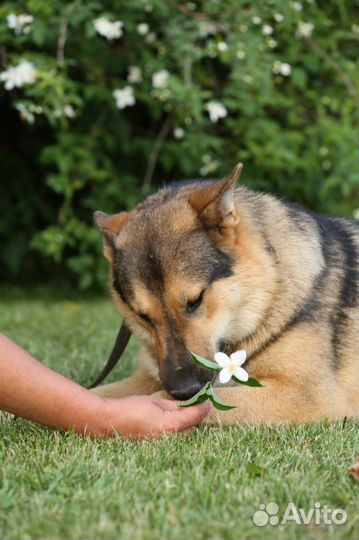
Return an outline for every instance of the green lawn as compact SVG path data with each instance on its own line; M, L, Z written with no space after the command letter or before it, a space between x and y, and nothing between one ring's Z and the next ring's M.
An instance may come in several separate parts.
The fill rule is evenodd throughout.
M187 436L175 436L159 441L134 442L118 438L110 440L92 440L55 432L0 413L0 539L122 539L126 540L271 539L346 539L359 537L357 485L345 470L358 452L358 423L353 421L342 424L319 423L304 427L255 427L241 426L224 429L199 428ZM117 331L119 318L109 300L105 298L62 297L45 290L24 294L22 290L0 289L0 329L51 367L83 384L89 383L103 365ZM346 510L348 517L344 525L294 524L256 527L251 518L261 503L277 502L281 518L287 505L291 501L307 512L316 503ZM113 380L130 372L136 345L132 344L122 364L108 380Z

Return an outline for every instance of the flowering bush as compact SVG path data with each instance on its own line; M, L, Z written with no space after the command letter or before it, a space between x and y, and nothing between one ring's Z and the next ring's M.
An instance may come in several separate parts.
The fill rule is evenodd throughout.
M0 100L1 120L0 167L2 191L0 200L1 220L0 230L3 277L46 271L49 276L68 271L78 277L81 288L104 281L99 237L92 225L92 211L99 208L109 212L132 207L141 197L165 181L182 178L225 175L235 162L245 162L245 181L250 187L274 192L304 204L317 211L350 215L355 207L356 159L354 148L356 133L355 103L358 96L354 82L358 32L357 4L333 0L318 4L315 0L263 0L249 3L243 0L207 0L188 2L169 0L106 1L88 0L61 1L27 0L20 2L5 0L0 7Z

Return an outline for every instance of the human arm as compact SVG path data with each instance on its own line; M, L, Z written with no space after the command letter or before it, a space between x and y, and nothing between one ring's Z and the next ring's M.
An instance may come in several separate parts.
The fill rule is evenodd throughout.
M131 437L157 437L166 432L183 431L197 424L205 417L209 410L208 404L184 409L179 408L175 402L151 396L136 396L120 399L102 398L46 367L4 335L0 333L0 409L50 427L65 429L74 429L77 433L104 436L110 436L116 432Z

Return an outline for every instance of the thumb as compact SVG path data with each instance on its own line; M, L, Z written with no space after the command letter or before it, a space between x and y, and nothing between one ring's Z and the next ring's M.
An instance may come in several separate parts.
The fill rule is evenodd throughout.
M210 403L211 402L207 401L202 404L190 407L182 408L177 406L177 410L168 411L168 424L165 429L165 431L182 431L192 427L196 425L201 422L210 411Z

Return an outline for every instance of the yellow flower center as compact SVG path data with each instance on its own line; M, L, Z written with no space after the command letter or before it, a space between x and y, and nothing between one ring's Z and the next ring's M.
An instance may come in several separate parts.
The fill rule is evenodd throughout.
M228 366L228 370L233 374L234 374L237 367L236 363L234 362L230 362Z

